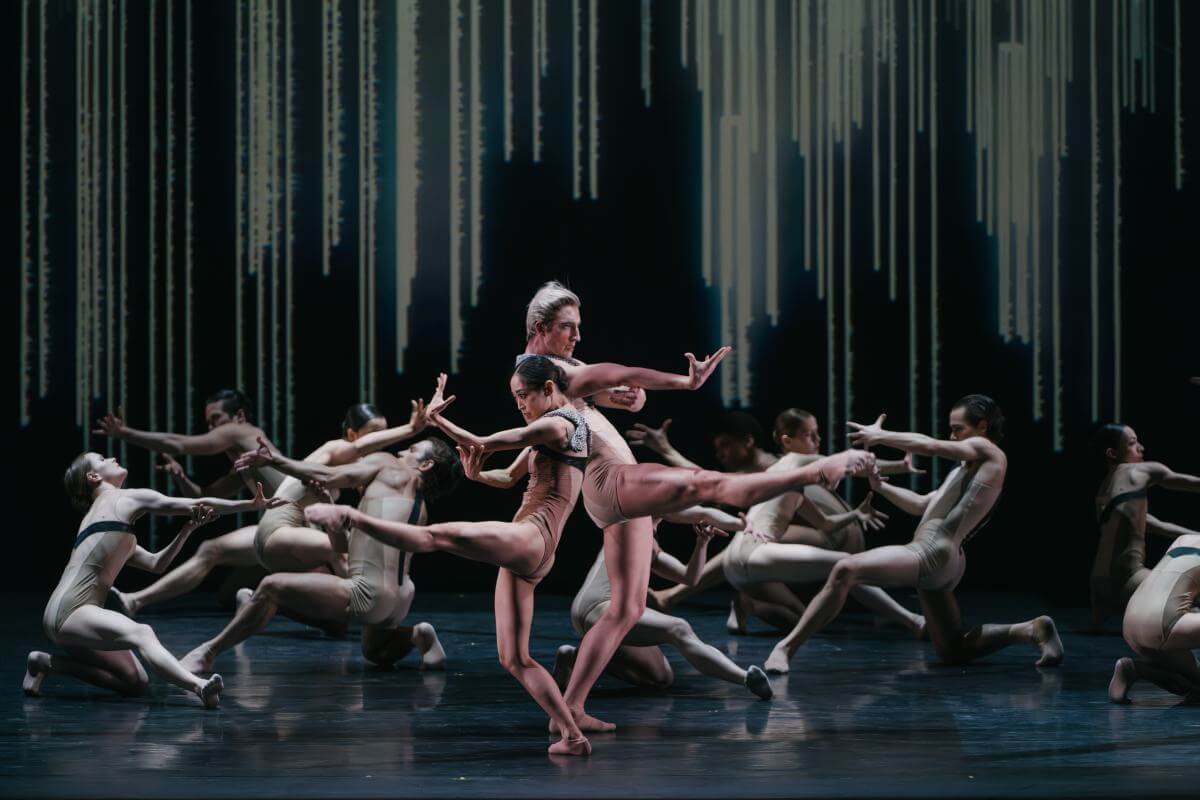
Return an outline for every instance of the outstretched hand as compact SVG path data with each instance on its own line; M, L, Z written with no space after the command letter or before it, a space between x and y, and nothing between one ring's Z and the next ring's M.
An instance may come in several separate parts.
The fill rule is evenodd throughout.
M240 471L269 465L272 461L272 455L268 444L261 435L257 440L259 447L253 450L243 452L236 460L234 464L235 469Z
M915 466L913 460L913 454L910 452L906 452L903 460L904 474L919 475L924 475L927 471Z
M126 426L122 407L118 407L116 412L108 412L101 419L96 422L96 428L91 432L96 435L101 435L113 438L119 438L126 432Z
M851 430L847 433L851 445L868 448L875 444L884 433L882 426L886 418L886 414L880 414L874 423L866 425L847 420L847 425Z
M425 407L425 414L429 422L436 425L440 423L440 413L456 399L455 395L444 397L445 387L448 379L446 373L440 373L436 381L435 392Z
M667 435L667 431L673 421L669 418L663 421L659 428L653 428L643 423L635 423L633 429L626 431L625 436L630 444L643 446L659 455L663 455L672 448Z
M411 401L411 410L409 424L413 433L417 433L425 428L429 422L425 403L423 399L419 398Z
M261 510L276 508L286 504L288 501L281 497L265 498L263 487L261 482L256 482L255 487L255 493L253 499L253 503L256 509Z
M700 388L715 370L717 366L732 350L732 346L724 346L702 360L697 360L694 354L689 352L684 354L689 364L689 370L687 388L693 390Z
M183 468L176 459L166 453L159 453L159 457L162 462L154 468L158 471L164 472L175 478L181 478L185 476Z
M831 490L837 487L843 479L856 474L868 474L875 469L875 456L870 452L863 450L847 450L819 460L815 463L819 472L820 483Z
M468 480L478 481L484 459L483 448L475 445L458 445L457 449L464 475Z
M608 392L608 401L613 404L627 408L632 408L637 405L641 388L636 386L621 386L612 388Z
M865 498L855 509L855 513L864 529L869 530L880 530L885 527L885 523L888 519L888 515L873 508L872 503L874 496L874 492L869 492Z
M713 538L717 536L728 538L729 533L707 522L693 524L693 529L697 539L700 543L706 544Z
M322 503L333 503L334 499L333 494L326 484L321 480L314 478L309 478L304 481L306 487L314 493Z
M194 530L217 519L218 515L212 506L204 503L199 503L191 507L191 515L186 525L189 529Z

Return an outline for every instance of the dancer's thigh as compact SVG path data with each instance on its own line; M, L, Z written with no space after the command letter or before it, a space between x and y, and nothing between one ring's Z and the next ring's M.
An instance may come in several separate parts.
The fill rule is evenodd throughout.
M961 611L952 590L944 589L942 590L918 590L918 596L931 640L939 652L949 652L956 646L964 634L961 618Z
M827 542L826 535L812 527L790 524L779 541L786 544L795 544L808 545L814 547L823 547Z
M316 529L286 526L279 528L271 534L264 545L263 554L264 566L273 571L301 572L326 564L337 556L333 548L328 534Z
M204 541L203 546L213 552L218 564L229 566L258 566L258 561L254 543L257 524L240 528L226 534Z
M497 649L502 662L512 659L527 658L533 610L533 585L517 576L509 570L501 568L498 572L494 598L494 606L496 625Z
M275 573L264 579L264 583L270 586L274 598L280 606L318 619L335 620L348 619L351 581L323 573L309 572L305 573ZM259 592L264 588L262 583Z
M1200 612L1193 612L1185 613L1174 625L1163 646L1163 650L1187 650L1200 649Z
M93 605L84 605L70 614L59 629L55 642L63 647L102 651L118 651L133 649L145 626L122 614Z
M1184 677L1189 681L1200 686L1200 668L1191 649L1183 648L1181 649L1169 649L1155 650L1145 649L1136 651L1140 659L1148 662L1160 668L1168 670Z
M612 604L644 605L649 581L653 549L653 527L650 519L645 516L611 525L604 529L604 558L612 590Z
M66 646L65 651L70 657L76 660L105 670L119 677L132 683L148 680L147 673L131 649L107 651L75 646Z
M754 582L780 581L788 583L796 583L825 580L835 563L848 554L802 544L785 544L769 542L756 547L751 553L745 568L745 575Z
M852 569L858 582L881 587L915 587L918 582L920 570L920 562L916 554L906 547L893 545L875 548L840 559L843 565Z

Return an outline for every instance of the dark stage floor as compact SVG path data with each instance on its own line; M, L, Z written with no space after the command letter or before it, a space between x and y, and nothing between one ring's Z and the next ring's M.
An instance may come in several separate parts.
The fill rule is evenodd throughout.
M1057 613L1068 656L1062 669L1034 669L1034 650L1014 649L967 669L934 665L929 647L895 630L877 630L866 617L849 617L802 651L771 702L758 701L742 688L700 676L671 652L677 683L668 693L641 692L604 678L594 693L591 711L622 726L615 734L592 736L594 754L587 759L550 759L544 715L496 661L489 596L418 594L414 618L432 621L443 639L452 667L445 674L421 674L410 663L390 673L364 668L355 639L331 641L286 620L217 661L228 687L220 710L206 712L190 697L155 678L149 698L122 699L62 678L47 679L41 699L24 699L18 687L25 651L46 646L39 628L43 596L9 594L3 640L10 688L0 694L4 722L0 750L0 796L142 797L479 796L875 796L948 795L1003 796L1200 795L1200 707L1184 707L1158 688L1139 686L1134 706L1109 705L1104 692L1114 659L1125 650L1120 637L1072 635L1083 624L1083 611ZM145 616L169 648L180 655L226 621L208 594ZM729 637L724 629L723 593L683 611L703 638L725 649L740 663L761 662L775 639L769 636ZM558 644L574 640L566 614L568 597L540 598L533 654L548 665ZM967 618L1024 619L1038 609L1018 597L964 597Z

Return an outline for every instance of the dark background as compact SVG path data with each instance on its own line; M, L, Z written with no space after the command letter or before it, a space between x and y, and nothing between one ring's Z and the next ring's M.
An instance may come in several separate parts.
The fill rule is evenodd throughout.
M563 279L583 298L583 340L575 354L586 360L617 360L668 369L682 368L681 353L718 347L717 295L700 276L700 104L692 71L678 68L678 4L655 3L654 107L642 108L638 58L639 3L602 3L600 200L571 200L569 8L551 2L551 70L544 84L544 163L531 165L527 80L516 96L516 157L503 163L500 3L484 3L485 142L483 272L477 308L464 307L466 333L459 373L451 377L455 421L481 433L520 422L505 389L513 355L523 350L524 305L541 281ZM939 223L942 379L939 397L928 397L927 360L921 355L920 421L966 392L986 392L1001 402L1009 419L1009 475L996 518L971 544L965 587L1037 592L1058 603L1086 603L1086 577L1097 540L1091 499L1102 470L1089 453L1089 152L1086 5L1076 3L1076 82L1068 97L1068 155L1062 171L1064 451L1055 453L1048 419L1032 420L1030 350L996 336L995 243L974 220L974 145L963 129L963 32L947 21L939 32ZM1159 3L1157 31L1159 112L1121 115L1123 421L1134 426L1151 457L1182 471L1200 472L1193 418L1200 391L1186 380L1199 372L1194 234L1198 208L1194 180L1173 190L1170 3ZM51 168L49 181L53 344L50 395L32 402L30 426L22 427L13 403L5 471L9 547L3 575L5 588L49 592L66 557L78 519L61 493L61 473L85 442L74 422L74 5L52 1L47 39ZM319 14L297 12L297 96L296 391L295 454L336 435L345 406L358 400L356 83L354 37L348 34L345 59L346 137L344 184L346 226L330 278L321 278L320 237ZM382 114L377 402L394 425L406 419L409 398L428 394L435 374L449 366L447 17L442 3L422 3L421 8L421 138L420 254L404 373L394 373L391 243L390 111ZM233 5L195 3L195 392L190 408L177 386L178 427L198 432L204 394L234 382L233 230ZM767 429L779 409L810 407L825 425L825 317L814 295L815 277L800 268L798 238L785 235L781 244L781 318L777 327L756 323L752 411ZM872 275L865 245L855 252L854 419L889 411L893 425L908 420L907 304L888 302L885 277ZM146 256L148 102L143 77L130 96L130 396L124 400L130 425L147 427ZM617 427L673 417L672 439L683 454L712 467L711 426L722 410L716 381L697 394L653 394L641 415L612 412ZM1111 111L1102 102L1101 317L1103 328L1101 417L1112 411L1109 285ZM598 549L601 538L580 509L572 517L544 592L574 592ZM488 591L495 568L437 554L415 560L413 578L425 590ZM432 510L432 519L509 519L520 498L470 484ZM1184 164L1197 152L1197 74L1187 35L1200 21L1190 3L1183 5ZM8 10L8 153L18 155L19 5ZM1154 490L1151 511L1162 519L1200 527L1196 498ZM129 60L145 70L147 26L144 3L130 3ZM18 292L4 291L10 327L10 401L18 397ZM17 192L9 193L9 287L19 286ZM528 4L516 2L517 70L527 73ZM874 543L906 542L914 523L895 512ZM781 189L781 230L801 216L803 193ZM386 35L380 47L380 98L387 103L393 51ZM130 449L131 486L147 485L149 458ZM196 476L210 481L228 467L220 457L196 459ZM668 548L686 554L690 533L666 526L661 537ZM1101 2L1101 64L1107 64L1109 5ZM869 199L869 171L855 171L855 199ZM928 353L926 303L918 308L922 354ZM10 186L19 186L18 158L6 159ZM345 30L356 31L356 6L345 5ZM115 402L100 396L90 403L94 418ZM779 170L797 172L801 161L786 152ZM924 137L918 147L918 173L928 174ZM389 32L392 9L384 3L378 29ZM130 570L119 584L140 586L145 578ZM920 182L917 203L928 209L927 181ZM208 537L233 527L225 520L204 530ZM1103 65L1099 97L1111 96ZM918 214L923 242L928 235L927 214ZM929 271L918 266L924 299ZM871 141L856 133L856 154Z

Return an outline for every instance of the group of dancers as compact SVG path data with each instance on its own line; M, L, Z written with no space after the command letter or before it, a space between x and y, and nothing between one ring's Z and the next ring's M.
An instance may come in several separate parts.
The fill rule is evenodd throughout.
M623 437L599 409L641 410L648 390L698 390L730 351L726 347L701 360L688 353L686 374L574 359L581 328L580 298L556 281L540 287L526 309L526 351L517 357L508 388L525 424L485 436L451 422L447 377L441 374L428 401L413 401L408 423L394 427L369 403L349 409L340 439L325 442L302 459L286 456L252 420L251 404L239 391L218 391L205 404L206 434L189 435L131 429L118 411L99 420L96 433L157 452L182 497L123 487L128 472L115 460L90 451L75 458L63 477L68 496L84 513L68 563L43 616L44 632L64 653L30 652L22 688L35 696L47 675L65 674L126 695L141 694L149 682L141 661L212 708L219 704L224 680L213 671L221 653L256 633L278 612L338 636L358 621L364 659L386 667L416 650L421 669L442 669L447 655L430 623L406 624L415 588L408 571L413 554L442 551L498 567L494 601L498 658L549 716L553 754L590 753L588 734L616 728L586 712L588 693L603 671L639 686L666 687L674 677L661 645L670 645L703 674L738 684L762 699L773 696L768 673L786 673L797 649L837 617L850 595L880 617L929 638L941 659L959 664L1019 642L1038 649L1037 666L1059 665L1064 647L1048 615L1017 623L964 627L954 593L965 568L964 543L986 523L1002 490L1007 468L1001 408L986 395L967 395L950 408L948 440L885 430L883 414L871 425L849 422L851 449L823 457L816 417L797 408L782 412L774 423L780 458L765 452L763 434L749 417L734 413L713 442L725 471L702 470L671 447L666 429L638 424ZM1200 492L1200 480L1145 461L1132 428L1111 425L1101 430L1101 451L1110 468L1096 500L1102 540L1091 582L1098 624L1106 607L1127 601L1123 633L1136 657L1117 661L1109 690L1112 700L1124 703L1135 680L1145 679L1178 694L1200 699L1200 671L1190 650L1200 645L1200 619L1191 606L1200 590L1200 534L1157 520L1146 512L1146 489L1152 485ZM570 608L579 643L560 647L550 672L528 652L535 588L552 567L565 522L581 496L588 515L603 532L603 548ZM192 590L217 565L257 565L269 571L256 588L238 591L235 616L221 631L177 660L136 617L148 606ZM752 616L787 632L760 666L741 667L669 611L686 597L725 579L736 591L728 622L730 632L744 632ZM426 521L428 505L451 493L462 477L499 489L528 481L513 521ZM193 557L140 592L120 593L112 584L124 565L162 574L194 531L220 515L261 511L258 523L203 542ZM876 496L921 519L909 545L865 548L864 532L882 527L887 515L872 506ZM891 484L888 475L918 473L912 455L946 458L958 464L934 491L923 495ZM132 525L146 513L188 517L171 543L154 554L139 546ZM208 487L194 484L175 459L183 455L225 455L231 470ZM693 525L696 544L686 564L660 549L654 537L662 521ZM1146 530L1178 537L1152 572L1144 566ZM853 509L831 490L850 477L866 478L872 491ZM885 588L914 588L922 613L904 608ZM483 462L497 450L517 453L507 467L486 469ZM630 443L656 451L666 463L637 463ZM648 592L651 571L677 583L668 590ZM878 445L903 452L904 459L884 462L870 451ZM807 604L793 588L816 580L823 585ZM728 547L708 560L710 539L733 535ZM357 507L334 502L343 488L358 491ZM423 434L432 425L454 444ZM409 446L393 456L387 449L410 439ZM251 500L229 500L246 487Z

